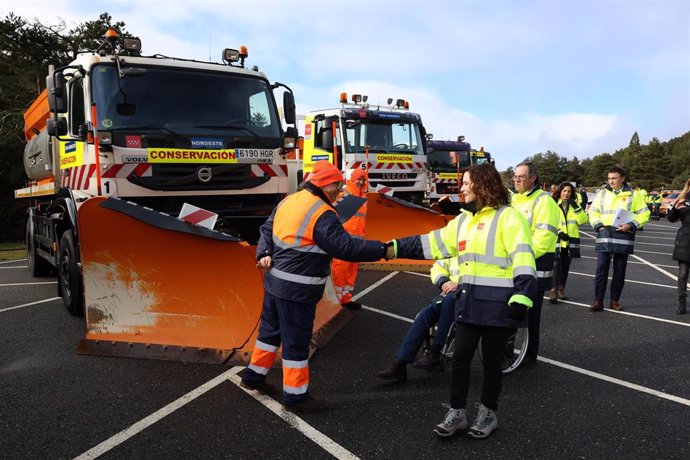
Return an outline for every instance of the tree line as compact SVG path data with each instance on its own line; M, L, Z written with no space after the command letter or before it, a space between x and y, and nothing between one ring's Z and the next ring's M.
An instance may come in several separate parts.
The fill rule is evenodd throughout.
M612 165L620 165L628 171L627 179L631 184L642 187L648 191L671 189L682 189L685 182L690 176L690 131L682 135L661 143L655 136L647 145L640 145L638 132L634 132L627 147L621 148L612 153L604 152L590 158L580 160L576 157L568 159L551 150L524 158L534 162L538 169L540 180L548 184L559 184L564 181L575 182L589 188L594 188L606 182L607 172ZM511 183L513 171L512 167L502 174L507 183Z
M111 15L104 11L96 20L88 21L69 27L63 21L47 26L36 20L31 21L10 13L0 20L0 211L0 241L21 240L23 233L22 221L27 202L14 199L14 190L25 186L26 178L23 165L24 136L23 129L23 113L44 87L49 64L60 66L68 64L79 52L98 49L106 30L113 28L123 37L132 37L123 21L113 21ZM677 138L662 142L655 138L647 145L640 145L638 133L633 135L629 145L612 153L603 153L587 159L569 159L551 151L536 154L526 158L535 162L539 168L541 180L549 184L571 180L589 187L594 187L605 181L607 168L614 164L620 164L630 171L630 181L649 190L663 188L679 188L690 175L690 131ZM504 175L508 180L512 175L512 167Z

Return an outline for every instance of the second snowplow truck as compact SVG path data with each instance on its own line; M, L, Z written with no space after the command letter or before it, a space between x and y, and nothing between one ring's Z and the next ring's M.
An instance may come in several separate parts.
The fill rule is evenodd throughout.
M29 201L26 217L26 239L29 269L36 277L57 271L59 292L72 315L85 314L87 332L78 349L84 353L210 362L248 362L261 310L262 284L252 245L258 240L258 228L288 191L286 153L293 148L297 135L294 98L288 86L270 82L257 67L245 68L246 48L224 50L222 64L156 56L140 57L141 43L138 39L121 39L111 29L99 51L81 54L67 66L49 69L46 88L25 114L25 167L29 181L15 196ZM337 323L344 316L332 290L328 290L315 320L315 340L328 338L327 325ZM216 231L192 225L216 213ZM197 210L183 221L178 218L185 202ZM281 120L273 92L283 92L283 120Z

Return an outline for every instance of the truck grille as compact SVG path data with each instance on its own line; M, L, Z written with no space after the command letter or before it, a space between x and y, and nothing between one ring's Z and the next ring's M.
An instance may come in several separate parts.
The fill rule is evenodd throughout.
M251 170L251 165L226 164L216 165L182 164L152 164L152 175L141 177L132 175L128 178L132 183L152 190L171 191L217 190L234 190L249 189L260 186L271 179L267 176L255 177Z

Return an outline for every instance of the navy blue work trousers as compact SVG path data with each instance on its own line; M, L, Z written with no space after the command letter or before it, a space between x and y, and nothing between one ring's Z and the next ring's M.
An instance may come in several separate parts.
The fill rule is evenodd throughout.
M434 344L441 346L445 343L446 338L454 320L455 304L456 301L455 292L452 292L447 295L434 297L433 301L418 313L403 342L397 353L397 359L408 363L412 363L420 347L428 335L432 325L438 323L436 333L433 340Z
M594 300L603 301L606 291L609 269L612 259L613 261L613 271L610 292L610 301L619 301L623 290L627 266L628 254L624 254L607 252L597 252L597 264L594 285Z

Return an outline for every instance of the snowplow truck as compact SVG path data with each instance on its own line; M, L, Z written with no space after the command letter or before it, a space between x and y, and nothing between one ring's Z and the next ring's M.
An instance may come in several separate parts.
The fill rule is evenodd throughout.
M28 268L35 277L57 272L58 292L70 314L85 316L86 335L77 348L80 353L206 362L248 362L259 322L263 294L261 273L256 267L254 251L260 225L289 190L285 157L297 139L294 97L286 84L272 83L255 67L245 69L246 47L223 50L223 63L200 62L156 55L143 57L139 39L121 39L111 30L98 51L83 53L67 66L49 69L46 88L25 113L25 168L28 178L27 186L14 192L16 197L30 201L25 218ZM346 320L332 290L327 290L315 320L314 346L327 340L326 325ZM215 214L217 221L212 229L194 225ZM283 94L283 119L279 113L274 92ZM188 217L179 214L186 203L194 210Z
M459 186L462 180L462 175L466 169L473 165L480 164L487 162L493 164L493 160L489 152L485 152L483 147L478 150L472 149L470 143L466 142L464 136L458 136L457 141L449 141L428 139L427 144L427 149L429 185L427 197L432 205L442 199L446 199L450 202L457 203L460 208L464 201ZM446 213L454 214L450 211L453 206L444 206Z
M409 111L409 103L401 99L388 99L387 106L372 106L367 103L367 96L354 94L348 104L347 94L343 92L340 96L341 108L312 111L305 116L303 160L301 175L306 179L317 161L325 159L339 167L344 174L345 179L349 179L355 169L367 170L370 190L375 191L382 188L391 189L394 197L417 204L422 204L427 187L425 144L426 134L420 115Z

